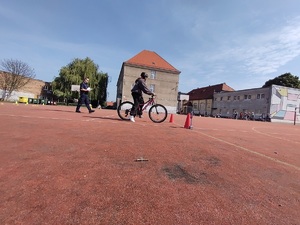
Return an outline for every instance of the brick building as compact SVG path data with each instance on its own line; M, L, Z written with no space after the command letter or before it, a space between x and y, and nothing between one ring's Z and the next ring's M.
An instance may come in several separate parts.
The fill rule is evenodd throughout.
M30 79L30 80L27 84L16 91L13 91L11 95L7 100L10 101L18 101L19 97L23 97L41 99L51 99L52 101L52 94L51 83L36 79ZM4 90L0 89L0 98L4 98L6 94ZM1 71L0 74L0 82L4 82L1 78L5 72Z

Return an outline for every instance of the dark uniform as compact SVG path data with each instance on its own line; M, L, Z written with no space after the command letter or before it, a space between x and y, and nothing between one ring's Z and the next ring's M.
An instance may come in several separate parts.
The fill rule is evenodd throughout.
M88 109L90 113L93 112L95 111L90 108L90 104L88 95L89 91L85 91L81 89L88 89L89 87L87 83L86 82L82 82L80 85L80 97L78 101L77 107L76 108L76 112L80 112L80 108L83 103L85 104Z

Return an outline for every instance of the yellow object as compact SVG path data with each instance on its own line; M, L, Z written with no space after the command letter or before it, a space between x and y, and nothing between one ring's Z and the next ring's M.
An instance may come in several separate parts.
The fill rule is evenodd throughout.
M19 102L22 103L28 103L28 97L19 97Z

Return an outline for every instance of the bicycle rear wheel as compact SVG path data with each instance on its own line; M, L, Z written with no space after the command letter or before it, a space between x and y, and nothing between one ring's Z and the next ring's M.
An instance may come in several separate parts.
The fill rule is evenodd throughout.
M149 110L149 117L151 120L152 121L156 123L160 123L164 121L165 121L165 118L166 120L168 114L167 110L163 105L159 104L156 104L152 106L151 107Z
M119 106L117 110L118 116L123 120L129 120L130 118L130 112L133 106L133 103L129 101L124 101L126 102L122 102Z

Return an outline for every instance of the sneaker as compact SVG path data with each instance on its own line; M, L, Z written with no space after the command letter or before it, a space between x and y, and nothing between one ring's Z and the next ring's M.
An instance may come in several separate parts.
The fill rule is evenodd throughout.
M89 113L91 113L95 112L95 110L90 110Z
M77 113L81 113L82 112L78 110L74 111Z
M131 122L135 122L134 116L130 116L130 120Z

